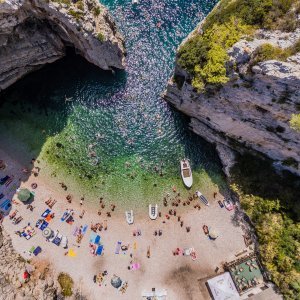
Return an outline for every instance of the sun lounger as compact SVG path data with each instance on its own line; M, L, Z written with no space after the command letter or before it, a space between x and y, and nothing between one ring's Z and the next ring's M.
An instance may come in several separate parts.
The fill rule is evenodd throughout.
M40 216L44 218L46 217L50 214L51 210L52 209L46 209L45 212Z
M119 254L122 243L121 241L118 241L115 249L115 254Z
M102 253L103 249L103 245L99 245L97 249L95 254L100 256Z

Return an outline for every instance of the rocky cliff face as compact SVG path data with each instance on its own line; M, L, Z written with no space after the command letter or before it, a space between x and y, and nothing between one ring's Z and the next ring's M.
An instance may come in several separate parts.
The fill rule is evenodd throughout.
M57 0L2 0L0 3L0 90L4 89L26 74L58 59L63 57L66 52L66 47L73 47L75 51L90 62L103 69L120 68L124 68L124 57L125 51L122 37L118 32L115 24L105 7L99 4L97 0L72 1L67 0L63 1Z
M300 133L290 128L289 121L293 113L299 113L300 107L300 53L288 58L285 62L273 60L261 62L255 65L251 65L251 59L254 51L261 45L267 43L286 49L300 39L300 28L290 33L285 33L278 31L271 31L259 30L250 41L242 40L235 44L228 52L230 59L227 69L229 82L219 87L208 86L204 93L197 93L191 85L191 76L177 64L175 70L174 78L170 80L164 98L179 110L191 117L191 129L209 142L214 143L224 165L224 171L228 175L237 153L243 153L247 151L270 158L278 169L286 169L300 176ZM193 34L201 34L201 23L200 25Z
M39 268L33 264L28 263L15 252L12 245L10 237L3 231L0 225L0 300L17 299L43 299L48 300L55 299L59 294L60 288L58 282L54 282L50 273L40 272ZM31 278L29 282L25 283L22 276L25 270L28 270L31 274Z

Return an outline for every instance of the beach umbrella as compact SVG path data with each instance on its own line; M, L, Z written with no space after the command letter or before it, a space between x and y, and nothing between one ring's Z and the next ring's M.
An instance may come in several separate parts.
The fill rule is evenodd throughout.
M44 229L42 233L42 234L45 238L49 238L52 234L52 230L48 227Z
M30 191L27 189L21 189L18 194L18 199L23 202L24 202L28 201L31 197L32 196Z
M122 285L122 281L120 277L116 276L114 276L111 280L111 285L116 288L118 288Z
M218 235L215 230L209 230L209 236L211 239L215 239L219 236Z

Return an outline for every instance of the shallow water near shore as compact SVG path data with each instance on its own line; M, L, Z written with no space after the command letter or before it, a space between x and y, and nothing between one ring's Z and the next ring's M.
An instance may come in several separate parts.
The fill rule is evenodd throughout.
M133 6L130 1L119 1L103 0L102 2L110 9L125 39L128 54L126 71L118 71L114 74L100 70L75 55L70 55L66 58L25 77L5 92L2 98L3 104L0 109L0 140L2 148L27 162L34 156L43 162L43 172L47 172L50 177L62 179L79 193L86 196L88 200L97 202L100 197L132 207L136 207L159 200L175 186L184 195L189 193L184 189L179 172L179 161L184 157L189 158L193 169L194 183L192 191L199 189L210 196L217 186L222 189L225 185L219 162L213 147L189 131L187 118L175 111L160 97L172 73L176 49L179 44L196 25L213 7L217 1L184 1L180 0L164 1L142 1L138 6Z

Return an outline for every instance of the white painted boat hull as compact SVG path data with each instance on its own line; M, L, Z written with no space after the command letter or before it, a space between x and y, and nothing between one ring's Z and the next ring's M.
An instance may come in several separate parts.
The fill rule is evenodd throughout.
M156 205L151 205L150 203L149 208L149 216L151 220L155 220L157 218L158 214L158 207L157 203Z
M193 183L192 171L189 163L188 160L181 160L180 164L181 170L181 176L185 186L188 188L191 188ZM189 176L186 176L186 173L189 173ZM187 166L186 168L184 165L185 163Z
M133 210L129 211L126 211L125 214L126 220L129 225L133 224L134 223L134 219Z

